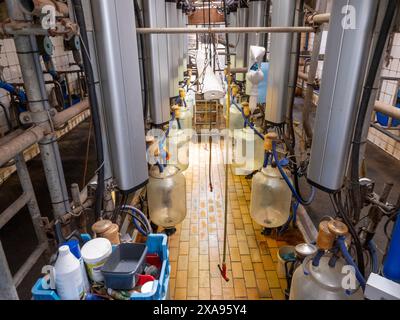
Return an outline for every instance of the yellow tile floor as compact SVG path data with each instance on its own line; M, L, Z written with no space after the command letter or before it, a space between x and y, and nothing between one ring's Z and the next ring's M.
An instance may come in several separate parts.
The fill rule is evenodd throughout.
M172 300L189 300L193 299L208 300L257 299L274 300L283 300L287 280L278 278L276 270L278 247L297 244L302 241L298 231L292 230L281 239L276 236L266 237L261 234L262 228L251 220L249 211L251 190L251 180L247 180L243 177L229 175L228 256L227 262L229 282L225 282L221 277L218 266L222 258L224 229L224 185L225 177L221 150L218 144L213 145L213 154L212 181L214 189L211 193L209 187L208 169L209 157L208 146L201 144L192 144L190 150L190 168L185 172L187 187L187 216L184 222L177 227L177 232L169 240L171 267L170 296Z

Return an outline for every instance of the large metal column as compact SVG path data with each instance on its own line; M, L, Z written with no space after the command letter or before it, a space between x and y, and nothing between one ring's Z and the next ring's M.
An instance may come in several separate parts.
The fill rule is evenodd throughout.
M146 68L149 75L147 85L150 92L150 113L152 122L157 125L165 123L170 120L170 82L176 80L170 78L169 71L169 65L167 60L168 56L168 43L167 34L161 35L147 35L146 38L147 60ZM162 27L167 27L167 22L166 11L159 9L160 1L154 0L149 0L144 2L144 9L145 25L148 27L153 27L157 26ZM182 52L179 51L179 58L177 56L173 57L176 59L182 58ZM174 87L178 90L178 82L176 82ZM181 19L181 10L178 11ZM177 46L176 41L172 45ZM166 4L162 3L163 7Z
M229 27L239 27L238 22L238 15L237 10L235 11L231 11L228 16L229 18ZM230 44L235 46L237 52L238 37L241 35L239 34L233 34L230 38ZM231 58L231 63L232 67L236 68L237 67L236 62L236 55L232 55Z
M100 111L100 116L101 126L103 141L104 165L105 173L105 182L106 190L112 182L113 176L110 160L110 149L108 139L108 133L106 129L105 118L105 107L102 94L102 89L100 84L99 63L98 55L97 54L95 41L96 35L94 30L93 19L92 11L91 6L89 1L82 1L88 38L89 48L83 48L83 50L88 50L91 58L92 64L93 73L95 84L97 96L98 104Z
M178 36L171 34L167 36L168 46L168 59L169 73L170 81L169 79L170 87L170 98L179 96L178 90L179 86L178 72L179 64L178 60L176 44ZM177 16L178 12L175 0L166 0L166 23L167 27L178 27L177 20Z
M288 90L289 79L291 68L291 53L293 34L289 33L284 34L271 34L270 55L270 66L268 80L268 88L265 118L267 122L274 124L281 124L285 122L287 112L289 95ZM296 1L292 0L282 0L278 1L274 1L272 7L272 27L279 25L292 27L294 25L296 4Z
M51 126L49 113L48 112L50 108L46 91L45 86L43 71L38 70L40 63L36 40L34 37L26 36L15 36L14 40L17 51L26 93L29 101L29 111L34 113L37 124L48 121ZM53 208L55 218L62 217L65 213L70 212L70 206L67 189L55 132L47 135L39 144L40 151ZM25 21L25 17L16 1L10 0L6 0L9 16L14 20Z
M316 115L314 136L308 173L308 178L311 184L327 191L336 191L342 188L347 167L357 113L368 61L374 25L379 1L375 0L335 0L333 3L329 33L327 41L325 60L318 110ZM345 17L343 9L347 6L354 14L353 24L343 28L343 22Z
M266 2L265 0L249 0L249 14L248 27L264 27L266 24L265 20ZM253 33L248 35L248 46L264 46L264 34ZM282 2L280 0L275 2ZM291 2L295 2L294 0Z
M143 112L142 93L140 81L140 73L134 7L133 0L91 0L91 8L93 13L96 47L99 60L100 82L102 89L102 96L105 107L105 117L110 149L111 162L117 186L123 192L130 193L144 186L148 180L148 170L146 156L145 134ZM168 83L166 90L168 96L169 90Z
M183 36L183 46L182 50L183 56L183 61L184 73L187 69L188 61L188 36L189 35L185 34ZM184 11L182 11L182 27L187 28L188 22L188 17Z
M177 44L179 48L178 56L179 58L179 71L178 78L180 82L184 80L184 73L185 69L184 62L184 34L180 34L179 36L178 34L178 42ZM184 28L183 17L183 12L182 3L178 2L177 6L178 14L178 25L180 28Z
M246 33L240 33L237 40L238 40L236 48L236 68L240 68L247 67L248 36ZM247 27L248 25L249 10L248 7L239 7L237 13L237 27ZM237 74L236 78L240 81L245 81L245 74Z

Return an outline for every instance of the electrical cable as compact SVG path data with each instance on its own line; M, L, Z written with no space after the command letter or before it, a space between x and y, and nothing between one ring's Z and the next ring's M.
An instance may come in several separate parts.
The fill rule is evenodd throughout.
M353 239L356 249L357 260L358 268L363 276L365 275L365 264L364 259L363 248L359 237L354 226L351 221L347 215L342 203L342 199L341 192L338 193L333 195L333 198L336 205L338 209L338 213L339 217L343 219L345 223L348 227L351 235Z
M124 205L122 208L122 210L130 210L135 216L135 214L139 215L139 218L143 225L147 230L145 230L149 232L147 233L150 234L152 229L150 222L146 215L140 210L132 206Z
M351 160L350 176L351 182L351 194L353 205L352 215L353 223L357 223L360 217L362 208L361 199L361 193L359 179L360 160L361 142L364 126L368 111L374 85L379 69L380 64L390 32L398 4L398 0L389 0L389 1L378 38L377 42L370 65L363 91L362 97L359 108L359 113L357 119L354 136Z
M95 85L94 75L89 52L86 50L82 50L83 61L85 73L88 80L87 83L89 94L89 98L91 109L94 132L96 149L98 171L97 174L97 183L95 199L95 215L96 221L102 217L102 210L105 187L104 151L103 148L103 136L101 127L100 110ZM89 48L89 42L87 33L83 7L81 0L72 0L77 22L81 31L81 37L84 47L85 48Z
M142 77L143 77L144 96L143 107L143 111L145 121L147 119L148 111L148 92L147 88L148 84L147 81L146 64L145 39L143 34L140 34L139 38L140 40L140 47L142 59L143 71ZM139 29L144 27L144 23L143 18L141 14L141 10L137 0L134 0L134 7L136 18L138 25Z
M305 201L301 198L297 192L295 187L292 184L289 178L282 167L280 163L279 157L276 148L276 142L273 142L273 155L277 166L282 176L292 192L297 201L303 205L309 205L314 201L316 193L316 188L312 187L312 190L311 195L309 199Z
M86 151L84 167L82 182L82 190L85 186L86 184L86 179L88 167L88 163L90 150L90 146L92 131L92 125L94 124L90 120L89 129L87 141Z

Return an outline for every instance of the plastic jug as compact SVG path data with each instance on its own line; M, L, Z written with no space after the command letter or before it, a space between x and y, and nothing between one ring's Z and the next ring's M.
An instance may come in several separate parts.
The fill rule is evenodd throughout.
M191 110L189 108L185 107L180 107L180 117L179 117L182 131L183 130L192 129L193 127L193 114Z
M84 295L84 283L82 275L81 266L79 261L71 252L68 246L63 246L59 248L59 255L55 264L56 288L58 294L62 300L80 300Z
M250 128L245 128L241 130L236 130L234 133L234 142L235 146L234 151L234 159L235 167L244 170L248 172L248 174L260 169L263 165L264 161L264 141L257 136L254 131Z
M161 227L167 228L172 228L182 222L186 216L186 180L181 170L175 166L167 166L161 173L157 166L153 166L150 171L150 176L149 183L147 188L150 217L153 223Z
M230 109L230 131L231 129L234 133L235 130L242 130L244 127L244 119L241 110L240 110L234 105L232 105ZM240 105L238 106L242 108L242 106Z
M187 170L189 166L189 149L190 141L188 136L186 135L184 130L171 130L168 137L166 141L166 147L169 153L169 157L168 164L178 167L181 171Z
M291 191L279 172L278 168L273 168L270 166L264 168L253 177L252 186L252 191L250 209L252 219L260 225L267 228L277 228L283 226L288 220L290 215L292 194Z

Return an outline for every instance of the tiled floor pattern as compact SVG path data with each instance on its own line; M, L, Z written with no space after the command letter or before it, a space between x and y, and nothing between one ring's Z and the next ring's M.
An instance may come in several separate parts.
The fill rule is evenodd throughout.
M208 146L201 144L192 144L190 157L191 161L190 167L185 173L187 181L187 216L185 220L177 229L177 233L171 237L169 242L171 267L170 295L171 299L182 300L191 299L212 300L252 299L281 300L285 298L283 291L286 287L286 280L279 278L276 271L277 253L279 247L301 242L301 238L296 231L291 231L292 235L286 235L290 240L279 239L274 236L268 237L261 235L261 227L252 222L249 211L251 189L251 180L247 180L243 177L229 175L229 187L228 248L229 252L227 265L230 281L226 282L222 279L218 267L222 257L223 249L224 211L224 166L221 161L222 155L219 145L215 144L213 148L213 159L218 163L213 166L212 171L213 193L209 188L208 168L209 158Z

